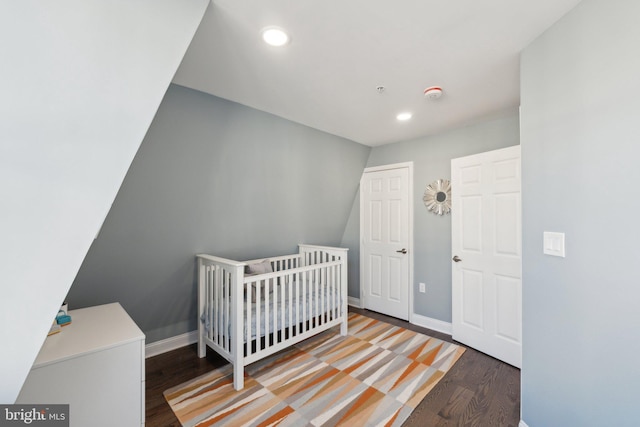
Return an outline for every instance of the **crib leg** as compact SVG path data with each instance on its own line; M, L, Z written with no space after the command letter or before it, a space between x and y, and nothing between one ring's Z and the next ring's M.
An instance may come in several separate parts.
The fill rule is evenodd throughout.
M198 342L198 357L200 358L204 358L206 355L206 345L203 338L202 339L202 335L199 335Z
M347 335L348 327L348 317L345 315L343 315L343 319L340 326L340 332L341 336L345 336Z
M235 391L240 390L244 388L244 367L239 364L234 364L233 372L234 387Z

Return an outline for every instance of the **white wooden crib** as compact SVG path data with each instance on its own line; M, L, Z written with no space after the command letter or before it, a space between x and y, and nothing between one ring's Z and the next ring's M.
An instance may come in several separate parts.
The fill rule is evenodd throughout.
M245 366L337 325L342 335L347 333L347 249L301 244L297 254L240 262L203 254L197 255L199 288L198 295L199 329L198 352L200 358L205 357L207 345L232 363L235 390L244 388L244 370ZM259 274L248 274L256 270Z

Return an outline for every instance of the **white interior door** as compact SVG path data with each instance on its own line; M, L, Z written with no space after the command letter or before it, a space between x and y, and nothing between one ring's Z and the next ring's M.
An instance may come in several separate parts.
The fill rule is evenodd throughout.
M411 218L410 202L411 190L411 165L406 165L389 169L371 168L366 169L360 184L361 196L361 303L365 308L409 321L410 292L411 240L410 236Z
M452 312L452 326L454 339L517 367L521 367L521 298L521 234L521 174L520 145L452 160Z

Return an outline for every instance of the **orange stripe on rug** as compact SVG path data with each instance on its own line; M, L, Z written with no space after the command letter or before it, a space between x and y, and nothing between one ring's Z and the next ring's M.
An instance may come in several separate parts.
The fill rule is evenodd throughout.
M421 345L413 352L408 355L408 358L415 360L419 357L423 350L428 346L432 339L428 339L426 342Z
M354 363L347 367L343 370L344 372L349 374L370 362L373 359L379 355L377 354L373 354L361 360L355 361Z
M385 427L392 427L394 424L400 413L400 410L397 410L395 413L387 423L385 423Z
M287 406L272 416L268 418L259 424L256 426L258 427L278 426L283 420L287 418L287 416L295 412L295 410L289 406Z
M414 370L420 366L420 364L414 361L412 361L407 368L402 373L397 379L395 383L393 385L390 390L393 390L402 383L404 379L408 377Z
M365 392L361 394L359 398L352 404L350 408L338 422L341 423L346 421L353 417L360 412L365 411L378 401L380 400L383 395L380 391L370 386Z
M431 365L434 361L436 357L440 352L442 348L443 344L440 344L431 350L425 355L419 358L418 361L424 364Z

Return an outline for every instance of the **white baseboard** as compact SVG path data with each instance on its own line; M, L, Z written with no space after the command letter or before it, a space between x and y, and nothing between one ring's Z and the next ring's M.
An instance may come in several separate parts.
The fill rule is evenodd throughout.
M528 427L526 423L522 420L520 420L519 423L519 427Z
M452 323L446 322L436 319L414 313L411 316L411 323L416 325L450 335L452 334Z
M353 306L358 308L362 308L361 305L360 299L358 298L349 296L348 299L348 304L349 306Z
M197 342L198 340L198 331L194 330L177 336L154 342L146 345L145 348L145 358L147 358L162 354Z

